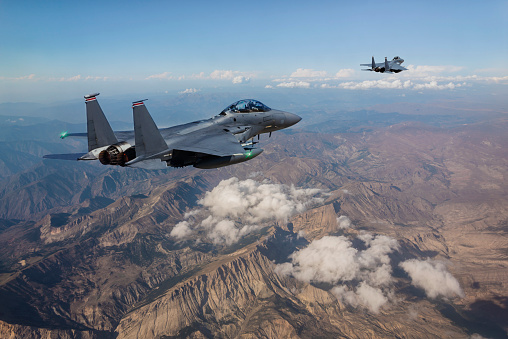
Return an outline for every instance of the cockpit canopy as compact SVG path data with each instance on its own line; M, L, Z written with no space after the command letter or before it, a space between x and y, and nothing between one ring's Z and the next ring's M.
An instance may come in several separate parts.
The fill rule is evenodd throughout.
M262 103L256 100L250 99L245 99L236 102L232 104L223 110L219 115L224 115L229 112L236 113L248 113L267 112L272 109Z

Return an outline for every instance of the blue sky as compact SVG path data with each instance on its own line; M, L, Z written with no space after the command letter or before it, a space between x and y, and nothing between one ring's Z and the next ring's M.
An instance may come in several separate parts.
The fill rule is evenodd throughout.
M359 4L352 1L130 1L0 1L0 102L50 100L73 97L95 90L109 93L151 91L193 92L215 87L240 86L274 89L301 88L336 88L340 90L395 88L406 90L454 90L479 83L504 87L508 82L508 1L363 1ZM360 71L359 63L368 63L373 54L379 62L385 57L401 56L411 71L392 76Z

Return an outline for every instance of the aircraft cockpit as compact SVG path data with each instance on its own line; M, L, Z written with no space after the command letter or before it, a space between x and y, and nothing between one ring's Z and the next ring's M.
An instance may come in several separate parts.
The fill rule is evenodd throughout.
M395 56L393 59L393 61L395 61L400 64L404 62L404 59L401 59L399 56Z
M223 110L219 115L225 115L229 112L236 113L250 113L267 112L272 109L262 103L256 100L250 99L245 99L236 102L232 104Z

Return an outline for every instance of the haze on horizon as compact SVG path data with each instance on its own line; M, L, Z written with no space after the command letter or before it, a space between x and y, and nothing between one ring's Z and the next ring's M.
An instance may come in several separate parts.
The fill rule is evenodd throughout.
M508 4L504 1L492 1L485 3L455 1L443 2L365 2L358 4L343 1L293 2L260 2L253 4L224 1L217 3L202 1L184 3L156 1L145 3L127 1L120 4L91 1L85 4L59 1L49 3L4 1L0 3L0 34L2 38L0 73L0 103L17 102L52 102L75 100L87 93L100 92L106 97L129 95L135 100L142 94L190 94L228 91L241 94L264 93L271 95L307 91L312 95L347 96L359 91L366 97L376 90L388 92L396 90L398 96L433 96L439 91L441 97L473 97L480 93L504 93L508 84L508 68L505 63L508 52ZM409 70L396 75L374 74L360 71L360 63L369 62L372 55L380 62L385 56L391 59L397 55L406 60L404 64Z

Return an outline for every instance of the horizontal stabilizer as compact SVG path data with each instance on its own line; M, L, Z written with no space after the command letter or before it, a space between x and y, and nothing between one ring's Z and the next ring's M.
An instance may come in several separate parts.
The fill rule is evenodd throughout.
M43 158L50 159L67 160L71 160L76 161L80 158L86 154L87 153L69 153L67 154L52 154L44 155Z
M145 156L147 157L154 154L162 152L168 149L167 145L146 107L143 101L133 102L133 110L134 130L135 138L136 156L139 157Z

